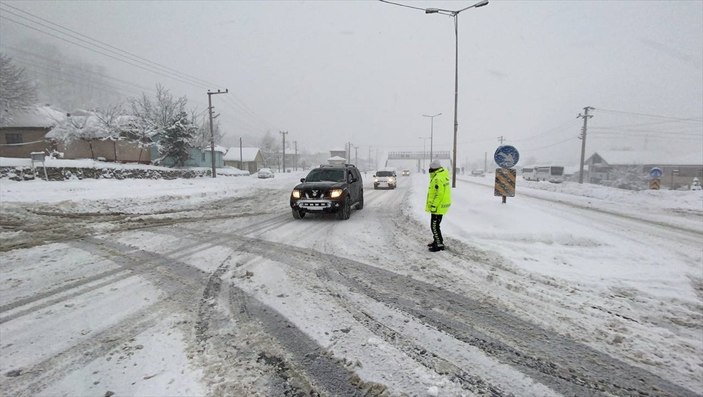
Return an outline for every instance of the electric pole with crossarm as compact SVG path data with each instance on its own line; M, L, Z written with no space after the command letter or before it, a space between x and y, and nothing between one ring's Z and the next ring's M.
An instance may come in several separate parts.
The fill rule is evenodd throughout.
M584 119L583 123L582 132L580 139L582 139L582 143L580 163L579 184L583 183L584 164L585 158L585 150L587 130L587 123L588 119L594 116L588 114L589 110L593 110L596 109L587 105L584 109L584 115L580 114L576 117Z
M211 138L211 157L212 173L212 177L215 178L216 176L215 151L214 148L214 143L213 120L213 109L212 103L211 96L217 94L225 94L229 92L226 88L224 92L219 89L215 92L208 90L207 94L208 96L208 105L210 126Z

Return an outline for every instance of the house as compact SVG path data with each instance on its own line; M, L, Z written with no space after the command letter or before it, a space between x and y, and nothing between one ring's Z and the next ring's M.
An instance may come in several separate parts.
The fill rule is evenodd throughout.
M634 172L639 174L643 177L647 177L651 169L655 167L662 169L663 173L661 180L663 186L675 189L684 185L689 185L695 177L703 178L703 152L700 151L683 155L673 156L665 153L646 151L601 151L593 153L584 163L584 181L591 183L606 183L615 179L617 175L626 172Z
M59 152L63 153L63 159L82 159L87 158L113 162L132 163L150 163L148 152L137 143L127 139L123 139L118 132L110 132L105 123L101 122L97 114L93 112L79 110L67 114L65 119L46 134L46 138L53 142L53 147ZM128 124L131 116L120 116L115 119L114 126L114 131Z
M259 148L249 147L230 147L224 156L224 162L225 166L234 167L244 171L248 171L251 175L255 173L264 166L264 158Z
M48 132L67 117L65 113L46 105L47 106L37 106L30 110L14 115L10 118L3 116L0 122L0 157L30 158L30 152L47 152L52 149L52 145L51 141L45 139Z
M189 157L182 166L186 167L197 167L212 168L212 152L209 146L205 148L196 148L192 147L188 149ZM150 152L152 163L157 163L162 166L171 167L175 166L175 161L173 158L169 157L162 158L156 145L150 147ZM227 148L215 145L215 168L221 168L225 166L223 158Z

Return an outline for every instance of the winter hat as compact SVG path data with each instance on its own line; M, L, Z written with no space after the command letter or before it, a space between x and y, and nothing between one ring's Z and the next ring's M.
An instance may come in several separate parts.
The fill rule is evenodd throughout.
M430 163L429 168L431 170L442 168L442 167L441 163L437 160L434 160Z

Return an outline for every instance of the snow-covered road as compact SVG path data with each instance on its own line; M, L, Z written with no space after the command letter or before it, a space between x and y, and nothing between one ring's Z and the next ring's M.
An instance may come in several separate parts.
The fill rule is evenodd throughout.
M76 181L51 184L51 195L43 182L2 182L0 189L0 392L4 395L210 395L466 395L699 395L703 393L703 200L699 192L626 192L590 187L519 182L518 195L504 205L493 196L491 179L460 178L443 229L449 250L435 254L425 251L430 235L427 215L423 214L426 175L402 176L397 190L373 190L366 181L365 207L343 222L325 215L294 221L287 203L290 190L301 175L292 173L269 180L246 178L176 181Z

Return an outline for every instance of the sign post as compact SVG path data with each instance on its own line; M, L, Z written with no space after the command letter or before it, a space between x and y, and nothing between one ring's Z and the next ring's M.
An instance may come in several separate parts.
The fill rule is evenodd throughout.
M36 177L36 171L35 162L37 162L41 163L44 173L46 182L47 180L48 182L48 177L45 164L45 153L43 152L31 152L30 154L32 162L31 165L33 175Z
M659 190L660 188L660 178L663 174L663 170L661 168L657 167L653 167L649 172L650 180L649 184L649 188L652 190Z
M494 154L494 161L502 168L496 169L494 192L494 196L501 196L503 205L507 202L507 197L515 197L516 171L513 167L519 162L519 153L516 148L510 145L503 145L498 147Z

